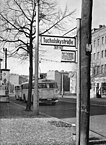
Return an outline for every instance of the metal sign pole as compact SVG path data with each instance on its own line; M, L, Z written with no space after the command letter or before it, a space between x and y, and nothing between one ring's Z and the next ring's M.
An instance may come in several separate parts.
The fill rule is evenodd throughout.
M76 128L76 145L80 145L80 125L81 111L81 19L77 19L77 43L78 57L78 63L77 78L77 104L76 108L77 106L76 111L77 109L76 114L76 125L77 123Z
M37 116L39 113L39 101L38 86L38 72L39 58L39 0L37 0L36 3L36 40L35 55L35 80L34 91L33 106L33 110L36 114Z

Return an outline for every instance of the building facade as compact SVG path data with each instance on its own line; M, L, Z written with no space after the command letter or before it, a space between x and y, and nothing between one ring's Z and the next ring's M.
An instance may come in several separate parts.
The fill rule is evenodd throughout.
M10 74L10 93L14 93L14 87L21 84L21 83L29 81L28 80L28 76L15 74Z
M106 79L106 26L104 25L99 25L99 28L94 29L92 33L92 47L91 64L91 80L92 86L91 93L92 93L91 97L105 97L106 95L106 83L105 85Z
M57 83L60 95L61 94L76 94L76 72L70 71L71 72L61 71L60 72L58 71L51 70L47 72L47 77L46 78L51 80L55 80Z
M49 70L47 73L47 74L46 78L50 80L55 80L56 81L58 86L59 92L61 92L61 76L60 72L52 70Z

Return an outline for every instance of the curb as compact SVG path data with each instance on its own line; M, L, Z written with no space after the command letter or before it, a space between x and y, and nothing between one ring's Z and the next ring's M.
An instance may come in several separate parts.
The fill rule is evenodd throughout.
M71 103L75 104L76 102L76 100L74 99L70 101L66 98L62 98L60 99L59 97L59 101L64 102Z

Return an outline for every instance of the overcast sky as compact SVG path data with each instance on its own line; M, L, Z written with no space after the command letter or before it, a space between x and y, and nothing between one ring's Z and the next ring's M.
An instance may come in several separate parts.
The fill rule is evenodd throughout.
M74 64L67 63L63 63L65 64L59 62L60 58L60 51L52 49L49 48L47 52L49 52L45 55L47 60L48 59L49 59L57 61L58 62L46 61L41 61L40 66L40 71L43 72L47 72L49 70L62 70L71 71L75 69ZM105 18L106 10L106 0L93 0L93 4L92 25L93 29L95 27L99 27L100 24L106 25L106 16ZM74 24L76 28L76 18L80 18L81 16L81 0L57 0L58 4L58 8L59 7L64 10L66 3L70 11L72 11L76 9L76 12L73 18L73 26ZM28 61L21 63L23 62L18 61L18 63L16 59L8 59L8 68L9 68L11 73L22 74L28 74Z

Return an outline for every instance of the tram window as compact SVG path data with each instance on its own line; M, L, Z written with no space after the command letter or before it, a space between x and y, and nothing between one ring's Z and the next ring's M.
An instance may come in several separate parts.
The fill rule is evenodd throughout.
M50 83L49 86L51 88L56 88L57 86L57 84L55 83Z
M47 84L45 83L40 83L38 86L38 88L47 88Z

